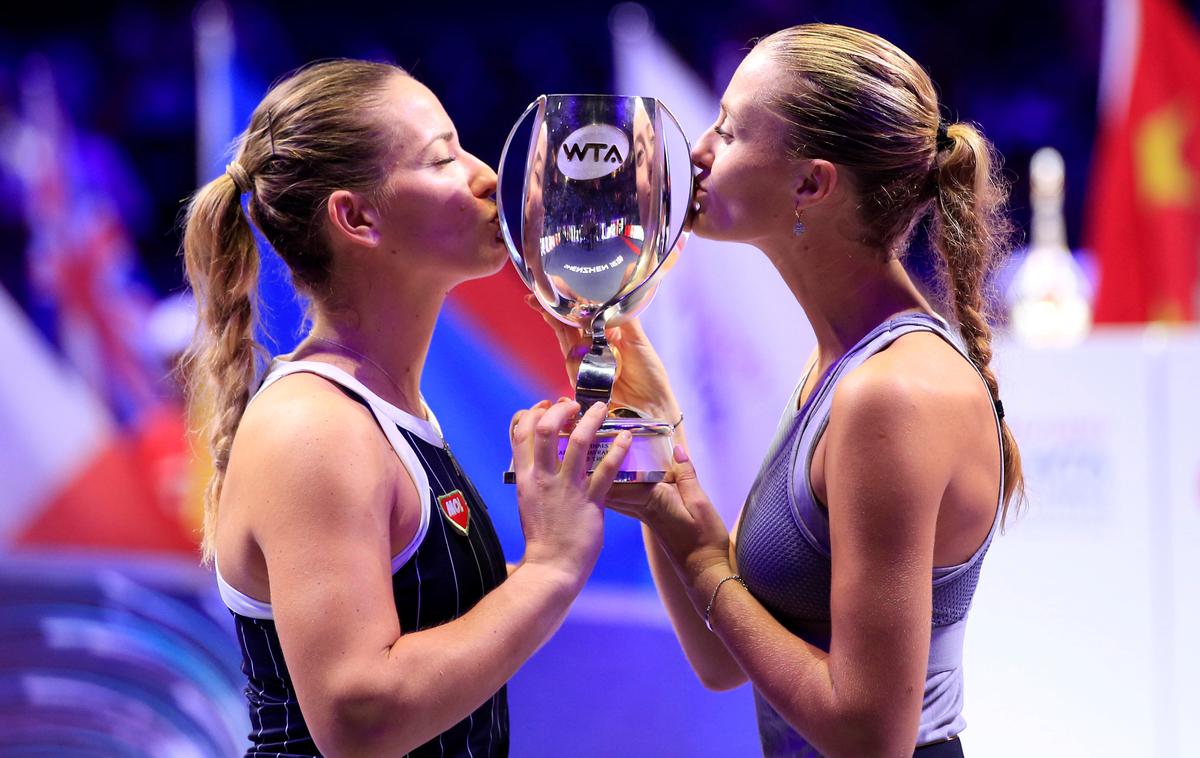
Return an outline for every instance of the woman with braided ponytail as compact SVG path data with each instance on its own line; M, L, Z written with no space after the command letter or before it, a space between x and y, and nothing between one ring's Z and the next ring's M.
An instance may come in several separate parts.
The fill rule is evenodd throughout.
M692 157L699 171L693 230L702 237L752 243L769 257L807 314L818 345L786 410L732 536L701 489L685 451L678 448L675 484L625 490L610 506L643 520L651 570L686 654L703 683L718 690L752 682L764 754L772 756L962 755L962 636L983 557L1008 508L1022 496L1018 449L1007 427L994 374L983 288L988 269L1004 250L1007 228L996 154L974 125L942 122L936 90L925 71L905 53L873 34L838 26L805 24L763 38L739 66L725 92L717 122L695 145ZM622 392L627 401L660 417L679 416L661 365L640 329L622 328ZM915 227L925 219L944 268L950 328L901 265Z
M421 371L436 319L448 290L465 280L495 273L507 257L497 233L494 172L459 145L452 123L434 95L397 66L341 59L304 68L273 87L254 112L225 173L197 191L188 208L184 244L187 275L198 301L200 322L187 365L193 407L212 410L210 440L216 469L207 494L203 547L233 618L242 652L252 730L247 755L507 755L509 729L504 684L557 627L593 566L602 540L602 502L629 441L620 437L589 479L584 455L605 413L599 405L579 421L562 464L557 460L557 432L576 416L576 403L541 404L519 415L513 432L525 556L510 574L484 504L453 458L420 391ZM272 243L310 304L311 331L294 352L264 366L263 348L255 342L258 258L251 223Z

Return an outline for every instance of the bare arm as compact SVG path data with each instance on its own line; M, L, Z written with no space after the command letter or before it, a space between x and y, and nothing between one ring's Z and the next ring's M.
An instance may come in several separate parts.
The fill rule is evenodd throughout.
M945 447L937 398L904 385L899 379L863 369L844 380L835 395L825 463L833 554L832 639L828 654L793 635L741 586L731 581L722 587L712 615L714 626L732 656L780 715L826 755L911 755L919 719L929 642L930 588L937 509L949 477L946 461L953 457ZM693 607L701 614L719 580L733 572L712 523L712 506L696 484L690 464L683 463L678 476L680 499L646 515L681 574Z
M659 594L687 659L700 680L708 689L719 690L732 689L746 682L747 674L719 636L708 630L704 623L702 613L707 604L697 607L693 602L685 583L689 578L680 574L663 545L650 528L643 524L643 537L649 565ZM642 497L627 514L640 518L647 508L646 497ZM672 418L680 418L673 397L668 386L662 393L669 400L671 409L667 415ZM654 356L653 349L640 329L632 335L646 347L642 351ZM733 554L737 524L730 534L728 566L736 566ZM815 347L805 364L812 367L817 359L817 351ZM668 488L658 492L657 496L670 498L672 494ZM686 449L681 428L677 441ZM613 510L621 510L621 504L613 504ZM618 494L622 489L619 484L613 491ZM661 374L665 383L665 369ZM661 365L651 361L645 361L654 365ZM810 367L805 376L813 372Z
M267 454L258 492L263 508L255 536L266 558L276 625L300 703L319 748L330 754L402 754L455 724L488 699L557 628L593 566L602 527L601 493L588 486L603 487L605 470L591 484L577 467L544 468L559 427L575 410L565 407L528 413L517 429L524 446L515 456L523 472L522 519L528 542L526 557L506 581L460 618L433 629L404 634L392 597L389 534L390 510L421 508L414 484L404 475L398 484L378 450L378 429L365 417L350 423L335 399L316 406L300 421L277 423L262 446ZM596 418L576 428L582 446L600 421ZM624 451L618 444L616 462Z
M693 607L679 576L659 543L648 529L643 527L643 538L649 566L657 590L688 660L701 682L708 688L719 690L731 689L746 681L746 677L717 636L709 632ZM614 401L640 409L652 417L673 421L683 418L679 406L673 394L665 368L637 318L609 332L610 339L621 355L621 372L613 391ZM525 301L539 313L554 332L566 360L569 380L574 383L580 357L591 344L590 338L577 329L568 327L544 312L531 295ZM612 491L607 504L611 509L639 519L653 497L674 494L669 486L664 491L653 486L617 484ZM684 426L676 429L674 443L685 448Z
M645 551L654 583L685 656L701 683L710 690L731 690L747 681L747 676L720 638L706 627L701 614L693 603L685 584L687 577L682 575L670 556L668 549L649 526L643 521L642 532ZM617 485L613 489L609 504L610 509L644 520L646 513L665 506L651 500L666 498L668 502L678 496L673 484L643 485ZM728 563L734 564L732 538L728 543ZM678 433L676 442L686 451L686 443ZM713 515L719 522L720 518L714 511Z
M643 537L648 561L656 587L686 657L703 685L712 690L730 690L746 682L748 677L720 637L708 630L666 551L649 527L643 525Z

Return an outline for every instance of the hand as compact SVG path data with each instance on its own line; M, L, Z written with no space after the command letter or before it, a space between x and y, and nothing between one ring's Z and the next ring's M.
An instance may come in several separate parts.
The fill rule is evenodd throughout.
M719 514L699 484L694 467L682 447L676 446L673 482L650 485L617 485L610 496L609 505L612 509L639 519L647 525L671 560L686 586L694 586L702 575L713 568L720 568L723 574L729 573L729 532Z
M613 403L640 410L652 417L673 421L680 417L679 408L670 386L669 378L661 360L637 318L626 320L621 326L605 330L611 348L618 357L618 372L614 382ZM567 363L568 380L573 388L577 378L580 362L591 346L591 335L580 329L566 325L545 311L532 294L525 297L526 303L540 314L554 332Z
M655 499L665 497L677 497L673 485L665 483L616 483L611 489L605 505L610 510L640 521L644 521L645 511L660 507Z
M603 504L631 442L629 433L625 432L615 438L609 450L588 476L587 454L608 409L603 403L594 404L575 425L561 463L558 457L559 434L576 420L580 405L573 401L561 400L552 406L542 403L516 415L512 429L514 467L521 524L526 540L525 562L547 565L562 571L581 585L594 564L603 540Z

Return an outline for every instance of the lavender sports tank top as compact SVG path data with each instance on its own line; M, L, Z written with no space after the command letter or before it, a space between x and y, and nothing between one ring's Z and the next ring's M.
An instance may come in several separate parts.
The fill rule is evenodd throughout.
M798 412L795 408L804 380L793 394L741 515L736 550L738 570L752 594L789 630L820 649L829 650L831 562L828 514L812 492L808 473L813 453L828 423L834 390L841 379L901 336L918 330L937 333L969 361L967 353L943 321L925 314L905 314L882 323L863 338L829 369ZM969 560L957 566L934 568L932 578L932 633L917 744L926 744L956 735L964 728L962 650L966 620L984 556L999 525L1003 472L996 503L996 516L987 538ZM764 756L779 756L816 756L820 754L785 722L756 690L755 701Z

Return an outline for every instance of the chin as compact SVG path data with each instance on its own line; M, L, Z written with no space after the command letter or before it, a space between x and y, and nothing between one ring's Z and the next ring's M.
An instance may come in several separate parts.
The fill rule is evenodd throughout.
M696 236L702 239L721 241L731 241L726 236L721 234L719 229L714 229L707 217L700 215L693 219L691 226L691 233Z
M503 242L496 241L485 246L480 255L480 264L476 272L473 272L473 278L482 278L496 274L504 267L509 257L507 248Z
M724 219L722 223L715 223L711 218L702 215L695 219L692 226L692 234L702 239L724 242L751 244L756 237L752 234L747 234L750 230L745 222L735 226L730 224L728 219Z

